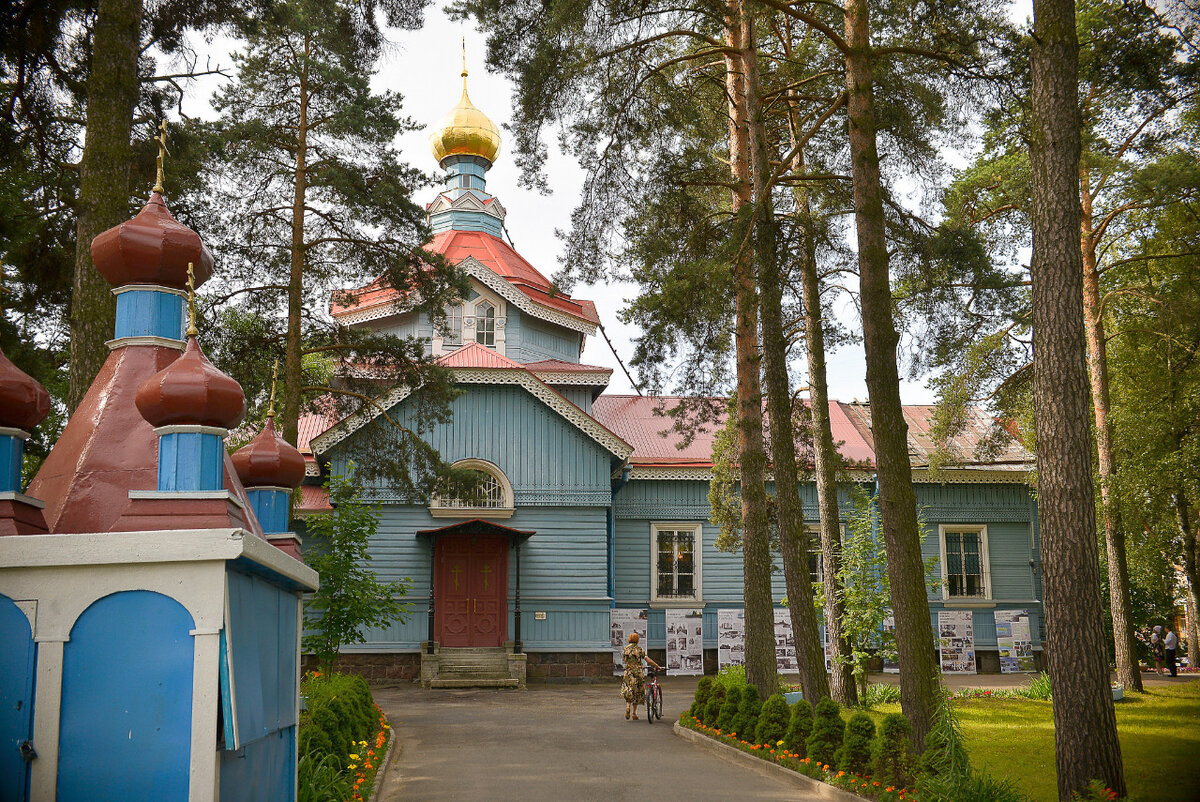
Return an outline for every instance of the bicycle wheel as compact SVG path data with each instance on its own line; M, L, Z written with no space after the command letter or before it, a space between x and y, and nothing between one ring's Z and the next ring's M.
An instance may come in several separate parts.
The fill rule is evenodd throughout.
M661 688L656 688L654 700L654 714L660 721L662 718L663 694Z
M646 687L646 717L648 722L652 724L654 720L654 699L658 690L653 685Z

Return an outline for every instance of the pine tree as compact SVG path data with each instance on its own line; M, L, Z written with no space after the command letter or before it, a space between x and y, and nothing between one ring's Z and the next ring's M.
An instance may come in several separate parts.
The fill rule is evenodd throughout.
M756 729L763 704L762 698L756 686L748 684L742 693L737 711L732 720L732 728L737 734L740 739L750 742L755 742Z
M719 714L716 720L716 727L723 732L730 732L735 731L735 721L741 705L743 696L750 686L734 685L726 689L726 695L720 707Z
M792 705L791 716L785 738L785 746L788 750L797 754L802 758L807 755L807 738L811 735L814 717L812 704L805 699L801 699Z
M875 725L865 713L856 712L850 718L846 725L844 741L837 755L837 768L848 773L862 774L867 771L871 761L872 742L875 736Z
M790 712L786 701L782 694L777 693L768 698L762 706L754 733L754 743L765 744L773 747L786 736L790 721Z
M884 784L905 787L912 783L911 734L911 727L902 714L892 713L885 716L881 722L872 752L872 767L871 772L875 779Z
M806 756L816 763L831 766L835 764L838 750L843 742L845 723L841 718L838 706L830 697L822 700L815 706L811 732L806 741Z
M724 685L720 683L715 683L703 710L702 722L706 725L712 727L717 726L720 714L724 707L728 691Z
M699 681L694 696L693 702L689 709L689 713L693 718L702 719L702 712L705 708L713 689L714 681L712 677L704 676Z

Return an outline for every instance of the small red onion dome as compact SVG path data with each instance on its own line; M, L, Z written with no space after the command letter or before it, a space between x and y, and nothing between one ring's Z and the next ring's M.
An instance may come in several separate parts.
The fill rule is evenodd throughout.
M261 487L273 487L296 488L303 482L305 475L305 462L300 452L276 433L273 417L269 416L264 428L252 441L232 455L233 465L243 485L248 488Z
M46 417L50 408L50 396L41 384L18 368L4 353L0 350L0 426L12 427L25 431L30 431Z
M186 287L188 263L194 263L195 286L198 287L211 277L214 262L212 255L197 233L177 221L166 206L160 193L153 192L149 201L135 217L102 233L91 242L91 254L96 268L113 287L131 284L150 284L182 289Z
M189 337L184 354L165 368L152 376L139 386L135 398L135 403L143 418L155 427L180 424L204 425L230 429L236 427L243 418L245 405L244 393L239 383L213 366L201 351L195 337Z

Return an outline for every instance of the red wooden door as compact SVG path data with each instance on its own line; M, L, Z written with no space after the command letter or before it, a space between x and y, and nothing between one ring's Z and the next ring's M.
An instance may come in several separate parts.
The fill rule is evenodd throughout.
M502 645L506 636L507 620L506 598L507 584L507 542L503 537L486 535L449 535L441 538L438 543L435 601L436 640L444 647L485 647Z

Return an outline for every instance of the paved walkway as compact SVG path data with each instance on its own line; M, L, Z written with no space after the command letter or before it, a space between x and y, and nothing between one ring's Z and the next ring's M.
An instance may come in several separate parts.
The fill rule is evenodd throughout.
M671 725L690 703L696 678L666 678L663 720L650 725L645 720L625 721L618 685L532 685L526 690L425 690L412 686L375 690L375 699L392 722L401 750L380 786L380 800L580 800L651 799L660 802L728 799L749 800L816 800L775 779L721 759L671 734Z

